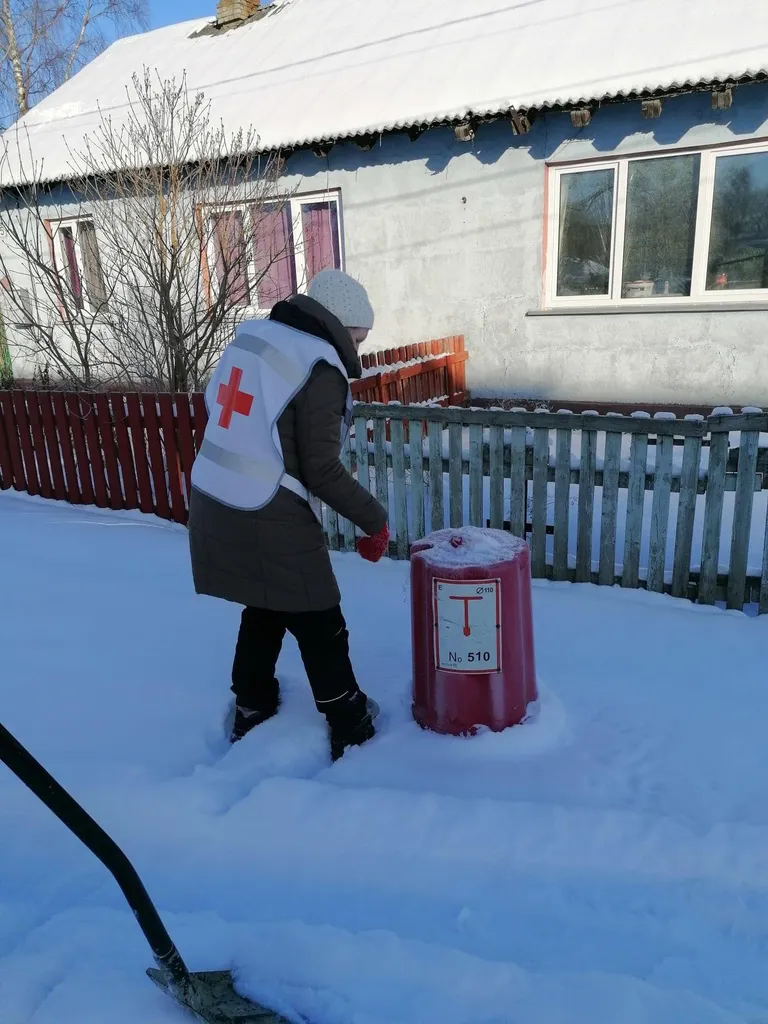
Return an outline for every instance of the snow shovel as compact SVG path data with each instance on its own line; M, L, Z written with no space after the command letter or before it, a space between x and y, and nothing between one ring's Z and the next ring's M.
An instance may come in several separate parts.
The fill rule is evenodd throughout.
M138 875L124 853L90 816L0 723L0 759L63 823L109 870L120 887L152 950L158 968L146 971L151 980L177 1002L206 1024L290 1024L285 1018L240 996L235 990L233 975L228 971L190 973L172 941Z

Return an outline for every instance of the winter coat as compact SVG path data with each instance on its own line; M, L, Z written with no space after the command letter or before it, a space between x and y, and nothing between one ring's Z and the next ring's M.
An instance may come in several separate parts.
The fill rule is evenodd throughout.
M255 512L232 509L193 488L190 501L189 538L194 583L196 592L252 607L288 612L324 611L340 603L340 595L321 527L307 501L282 486L269 504ZM370 536L385 527L386 511L367 490L359 485L340 462L340 438L349 385L338 369L325 362L317 363L307 384L289 404L277 423L286 472L300 481L314 495ZM361 376L360 362L348 332L322 305L302 295L274 307L270 319L327 341L339 355L350 379Z

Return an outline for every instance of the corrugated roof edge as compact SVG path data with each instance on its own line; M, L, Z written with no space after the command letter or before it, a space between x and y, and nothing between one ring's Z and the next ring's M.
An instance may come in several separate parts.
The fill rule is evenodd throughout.
M479 109L467 108L450 111L426 121L401 121L384 124L363 126L347 133L331 137L310 137L299 139L287 139L280 144L257 152L291 154L298 150L332 146L344 142L352 142L395 133L414 133L414 138L431 128L450 127L469 121L477 125L494 122L515 115L522 115L531 120L539 113L571 111L587 107L593 109L604 106L657 98L662 99L717 89L768 81L768 70L755 70L724 78L691 80L646 90L590 96L518 107L496 107ZM68 179L42 176L37 183L52 187ZM28 181L3 182L2 188L24 187L33 183ZM287 4L292 0L282 0Z
M656 88L622 93L612 93L595 96L587 95L577 99L557 100L540 104L522 105L517 108L511 107L467 108L451 111L427 121L401 121L378 125L369 125L345 134L331 137L318 137L298 139L284 142L280 150L306 148L355 140L373 135L420 130L424 131L435 127L452 126L470 120L480 123L488 123L516 113L526 115L550 112L566 112L586 107L597 108L604 106L656 98L673 98L698 92L768 81L768 70L755 70L725 78L690 80Z

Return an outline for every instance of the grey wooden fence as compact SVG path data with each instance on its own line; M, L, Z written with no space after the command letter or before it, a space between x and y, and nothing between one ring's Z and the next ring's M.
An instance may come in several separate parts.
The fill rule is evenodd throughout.
M435 529L466 524L506 529L529 540L535 577L662 591L708 604L724 600L731 609L757 604L761 613L768 612L768 414L748 409L741 414L677 419L671 414L625 416L376 405L355 405L354 430L343 455L347 466L390 510L391 557L407 559L410 543ZM325 508L325 527L332 550L353 550L355 527Z

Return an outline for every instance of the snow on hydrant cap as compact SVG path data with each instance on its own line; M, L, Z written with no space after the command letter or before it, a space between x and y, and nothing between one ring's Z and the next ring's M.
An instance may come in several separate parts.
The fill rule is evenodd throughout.
M506 531L467 526L457 529L445 529L434 532L412 546L412 555L423 557L427 562L443 564L491 565L514 559L522 549L527 547L526 541Z

